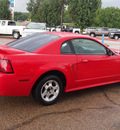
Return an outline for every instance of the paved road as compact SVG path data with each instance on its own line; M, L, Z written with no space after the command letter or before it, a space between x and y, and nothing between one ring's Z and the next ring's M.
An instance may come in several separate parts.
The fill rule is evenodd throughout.
M104 41L104 45L105 43L109 48L120 49L120 39L118 40L110 39L106 38ZM97 37L97 38L101 43L102 39L101 38Z
M1 45L14 41L15 39L14 40L12 36L4 36L0 35L0 45Z
M10 97L0 96L0 130L17 130L15 129L22 130L34 130L32 129L39 130L86 130L120 130L120 83L116 83L116 84L107 85L105 86L101 86L80 91L67 93L63 95L57 104L51 106L47 106L47 107L37 104L33 99L31 95L28 97ZM9 37L8 39L7 37L1 38L0 36L0 44L12 41L13 39Z

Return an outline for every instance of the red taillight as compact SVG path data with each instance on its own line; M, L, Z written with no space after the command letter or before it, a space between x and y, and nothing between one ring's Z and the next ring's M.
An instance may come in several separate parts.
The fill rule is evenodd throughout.
M14 73L13 70L12 66L10 61L6 59L0 59L0 71L4 73Z

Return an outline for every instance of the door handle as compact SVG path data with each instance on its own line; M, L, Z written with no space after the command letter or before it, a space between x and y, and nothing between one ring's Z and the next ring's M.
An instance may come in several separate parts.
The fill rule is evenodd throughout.
M86 59L82 59L82 63L87 63L89 61Z

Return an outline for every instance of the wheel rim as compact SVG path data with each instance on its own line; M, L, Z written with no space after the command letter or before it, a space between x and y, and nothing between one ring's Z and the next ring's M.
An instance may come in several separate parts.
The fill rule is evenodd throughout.
M42 87L41 92L41 96L44 101L49 102L50 102L56 99L59 94L60 90L60 87L58 83L54 80L50 80L46 82Z
M115 36L116 41L118 38L118 36Z
M91 34L91 37L94 37L94 34Z
M14 33L14 38L18 38L18 33Z

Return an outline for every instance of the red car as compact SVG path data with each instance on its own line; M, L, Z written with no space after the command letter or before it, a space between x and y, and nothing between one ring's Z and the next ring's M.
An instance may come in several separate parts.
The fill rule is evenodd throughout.
M88 88L118 82L120 81L120 56L117 52L113 51L101 43L97 40L88 36L77 34L62 32L49 32L47 33L38 33L15 41L4 45L0 45L0 95L13 96L28 96L31 92L36 101L44 105L49 105L55 103L58 99L63 91L68 92Z

